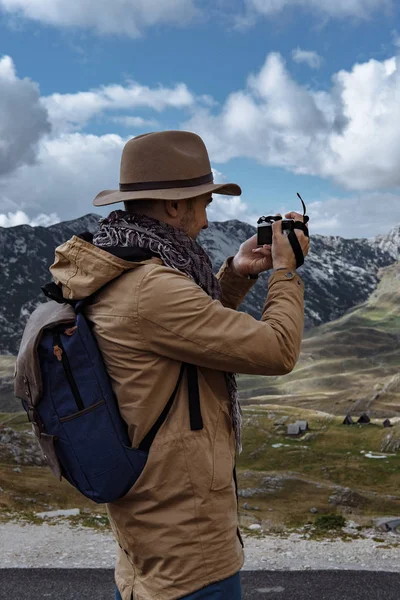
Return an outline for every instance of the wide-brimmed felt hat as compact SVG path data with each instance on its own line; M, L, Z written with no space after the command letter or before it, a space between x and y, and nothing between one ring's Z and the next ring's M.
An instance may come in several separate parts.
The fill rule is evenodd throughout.
M207 150L202 139L194 133L182 131L165 131L145 134L136 137L127 142L123 150L121 161L119 190L104 190L97 195L93 202L94 206L102 206L122 202L146 199L177 200L187 199L208 193L214 193L235 196L241 195L241 189L237 184L229 183L215 184Z

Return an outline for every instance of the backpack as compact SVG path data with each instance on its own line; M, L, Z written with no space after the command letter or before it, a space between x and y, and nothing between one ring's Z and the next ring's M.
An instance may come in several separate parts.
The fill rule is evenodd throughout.
M190 422L191 430L199 430L203 428L200 406L196 366L182 363L178 381L168 402L156 422L137 448L132 448L126 424L119 413L118 404L98 346L88 321L82 310L90 298L75 302L64 299L61 290L54 282L41 288L50 301L38 306L29 318L24 331L16 363L15 396L21 400L49 466L58 479L63 477L85 496L98 503L106 503L116 501L125 495L137 481L145 466L152 442L169 413L185 371L187 375Z

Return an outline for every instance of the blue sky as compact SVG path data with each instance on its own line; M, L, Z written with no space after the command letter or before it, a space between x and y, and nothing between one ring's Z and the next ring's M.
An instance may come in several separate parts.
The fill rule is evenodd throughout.
M218 179L240 183L244 193L239 201L216 197L209 217L213 220L236 218L254 223L261 214L297 208L296 191L300 191L309 206L314 232L349 237L371 236L386 232L400 221L400 168L400 108L399 15L395 3L388 0L317 0L169 0L98 1L88 0L53 0L51 6L44 0L0 0L0 227L21 223L46 224L96 211L91 203L98 190L117 187L120 154L126 139L146 131L165 129L189 129L203 135Z

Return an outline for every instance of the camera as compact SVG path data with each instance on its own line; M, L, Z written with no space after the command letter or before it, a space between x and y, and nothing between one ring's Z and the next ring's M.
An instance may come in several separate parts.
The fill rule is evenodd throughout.
M294 230L294 225L295 221L292 219L283 219L279 216L263 216L258 220L257 237L257 242L258 246L268 245L272 245L272 238L273 234L272 229L272 224L277 221L282 220L282 231L288 233Z
M308 230L306 226L310 218L306 214L306 207L299 193L296 194L301 200L303 207L303 223L296 221L293 219L284 219L280 216L263 216L258 220L257 235L257 242L258 246L268 245L272 245L273 232L272 229L272 224L277 221L282 221L282 231L288 235L289 234L296 229L302 229L307 236L308 234Z

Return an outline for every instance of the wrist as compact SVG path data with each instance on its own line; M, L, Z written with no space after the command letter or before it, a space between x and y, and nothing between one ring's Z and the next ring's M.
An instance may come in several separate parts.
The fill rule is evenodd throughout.
M235 275L239 277L243 277L242 273L238 270L236 259L236 256L234 256L231 261L230 264L231 269Z
M235 257L234 256L230 263L230 265L231 269L236 276L245 279L255 280L258 279L258 275L245 274L240 272L235 263Z
M282 270L291 271L295 271L296 269L296 265L291 264L293 265L285 264L287 265L280 264L276 264L278 265L273 265L273 270L276 271Z

